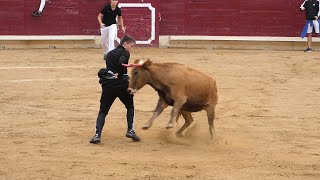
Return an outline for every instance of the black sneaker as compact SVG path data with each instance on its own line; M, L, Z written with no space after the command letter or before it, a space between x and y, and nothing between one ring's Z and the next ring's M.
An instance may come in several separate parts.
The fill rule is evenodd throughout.
M127 132L125 136L128 138L130 138L134 141L140 141L140 137L139 137L135 134L134 130L131 130Z
M33 17L38 17L42 16L42 12L40 11L34 11L32 14Z
M305 49L304 52L312 52L312 49L308 47L308 48Z
M101 139L101 137L97 134L96 134L90 139L90 143L96 144L100 143Z

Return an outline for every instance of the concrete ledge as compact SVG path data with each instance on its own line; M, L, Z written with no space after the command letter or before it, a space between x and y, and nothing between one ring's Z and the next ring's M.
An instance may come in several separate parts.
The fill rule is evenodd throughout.
M286 42L297 41L305 41L305 39L303 39L300 37L280 37L262 36L169 36L170 40L215 40L234 41L282 41ZM314 40L320 42L320 38L318 38Z
M307 45L306 38L303 39L299 37L274 37L240 36L159 36L160 44L160 48L194 48L217 49L241 49L264 50L304 50ZM313 37L313 45L314 49L318 49L320 46L320 38Z
M0 49L33 48L99 48L100 46L100 37L94 36L90 36L74 35L72 36L0 36Z
M20 40L37 40L41 41L46 40L94 40L95 38L95 36L90 36L74 35L70 35L52 36L28 36L13 35L9 36L0 36L0 41L4 41L5 40L9 41Z
M242 49L265 50L304 50L307 45L306 38L303 39L299 37L281 37L235 36L159 36L159 48L194 48L217 49ZM100 41L100 36L66 35L68 36L0 36L0 49L31 48L101 48ZM313 37L313 49L320 49L320 38Z

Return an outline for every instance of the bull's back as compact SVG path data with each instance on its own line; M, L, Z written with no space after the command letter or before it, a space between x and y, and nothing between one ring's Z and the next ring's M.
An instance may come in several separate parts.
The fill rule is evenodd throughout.
M182 109L190 112L194 112L202 110L208 103L210 103L212 98L215 98L216 94L216 89L215 80L209 76L197 70L191 68L184 65L174 63L170 63L170 64L166 70L167 70L165 77L167 82L171 88L171 92L177 90L179 94L185 96L188 101L183 105Z
M171 81L175 81L170 83L178 87L176 88L184 88L183 91L185 91L186 95L192 97L190 96L195 96L208 95L212 89L216 88L215 85L215 80L211 77L206 74L201 72L197 70L184 65L180 64L173 63L170 67L170 69L168 75L171 79Z

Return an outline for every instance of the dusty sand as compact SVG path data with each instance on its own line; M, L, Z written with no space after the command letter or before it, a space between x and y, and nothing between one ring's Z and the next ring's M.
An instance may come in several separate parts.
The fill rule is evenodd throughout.
M149 130L141 130L142 125L151 117L158 98L156 92L147 85L135 95L136 121L136 132L143 140L137 143L124 137L126 129L125 110L118 99L109 113L103 132L102 143L98 145L90 144L88 139L94 134L95 122L99 106L100 88L96 74L100 67L104 66L100 49L70 49L34 50L0 50L0 179L304 179L319 179L320 173L320 52L306 53L298 51L246 51L174 49L136 48L131 59L142 58L149 58L156 62L176 62L185 64L215 77L218 84L219 102L217 106L216 133L214 141L210 141L206 116L205 112L194 113L197 124L187 132L185 138L179 139L174 137L174 130L165 130L171 108L166 109ZM182 120L175 127L182 126Z

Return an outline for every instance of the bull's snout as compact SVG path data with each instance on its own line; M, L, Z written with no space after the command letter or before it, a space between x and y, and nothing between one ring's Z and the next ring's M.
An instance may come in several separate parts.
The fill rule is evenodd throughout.
M131 89L133 88L128 88L127 90L129 94L133 94L138 90Z

